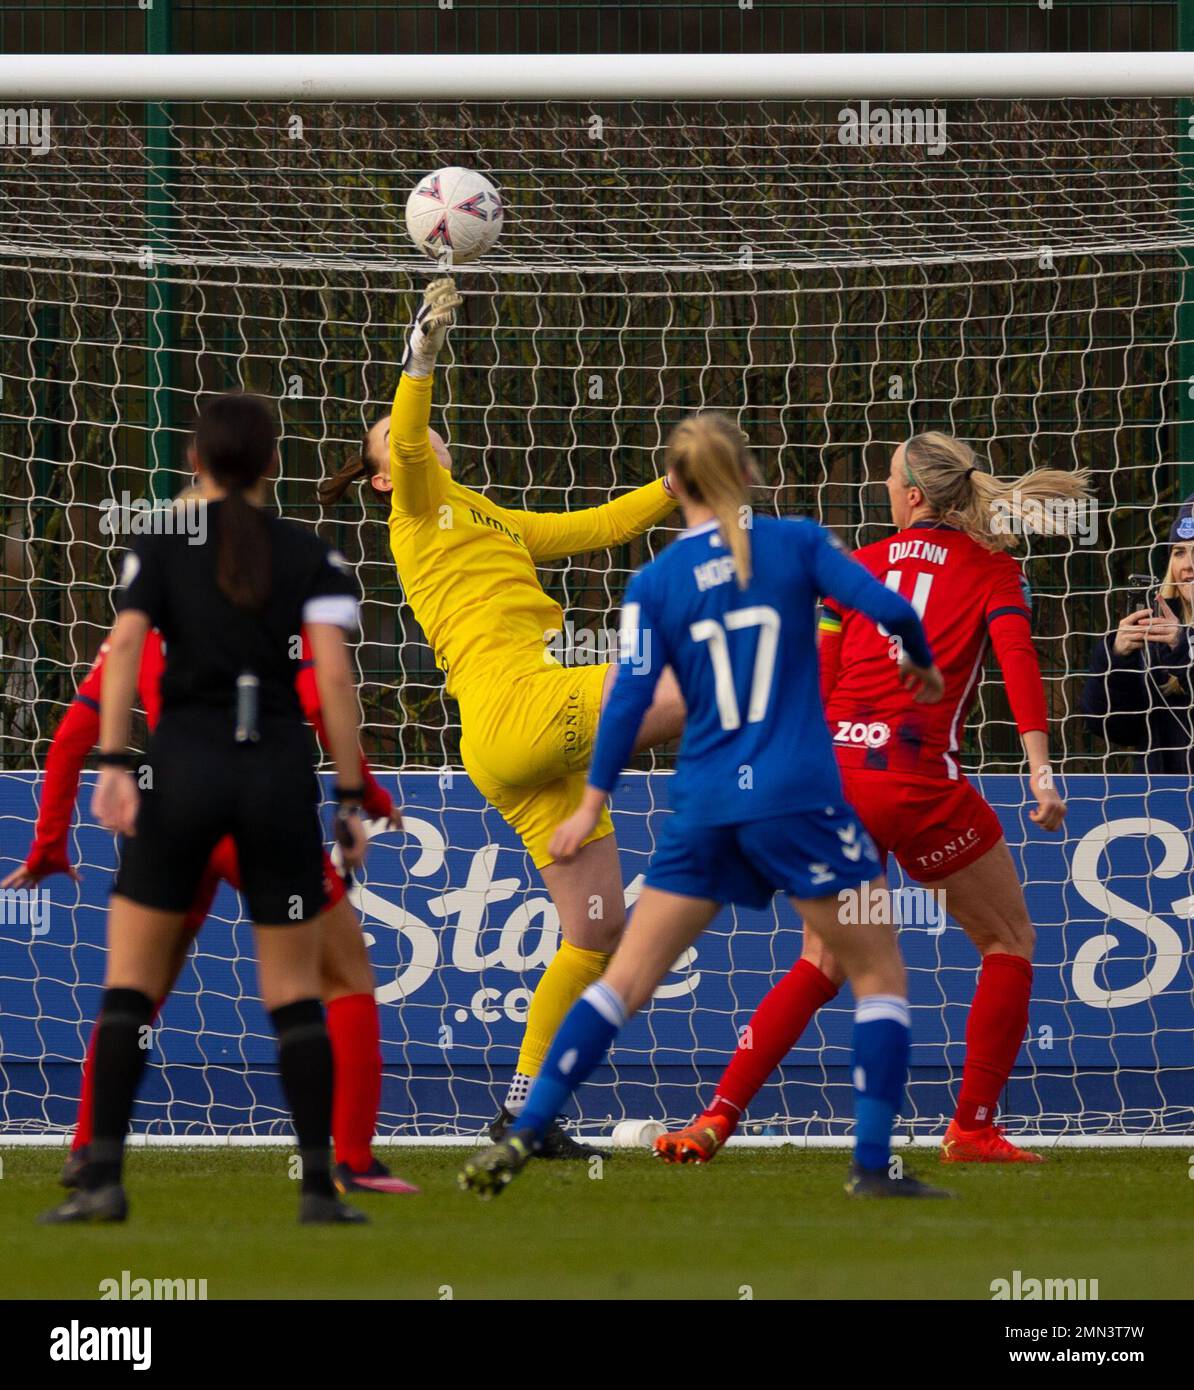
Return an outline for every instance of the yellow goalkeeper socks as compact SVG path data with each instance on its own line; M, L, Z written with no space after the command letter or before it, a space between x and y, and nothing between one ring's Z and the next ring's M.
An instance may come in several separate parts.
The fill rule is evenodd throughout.
M547 967L532 997L516 1072L506 1099L506 1109L514 1113L521 1111L530 1088L530 1080L538 1074L555 1035L569 1010L587 987L601 977L611 956L607 953L581 949L563 940L556 955Z

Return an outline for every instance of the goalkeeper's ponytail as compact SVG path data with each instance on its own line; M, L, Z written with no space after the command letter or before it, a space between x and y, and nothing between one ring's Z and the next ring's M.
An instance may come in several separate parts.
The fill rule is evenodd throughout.
M669 438L666 453L666 467L676 475L686 494L694 501L709 507L716 518L722 539L733 558L739 588L745 589L751 580L752 564L749 534L751 519L748 490L749 480L755 476L754 461L746 445L746 437L728 417L716 412L700 412L689 417L676 426Z
M348 458L338 471L320 481L317 486L318 501L325 507L333 507L341 501L355 484L364 482L366 495L387 513L390 507L390 492L370 485L374 479L385 474L388 464L376 457L379 450L371 429L365 431L358 452Z
M320 481L317 488L317 496L322 506L331 507L340 502L353 484L368 479L373 471L368 462L369 433L367 432L362 442L359 454L351 458L333 475Z

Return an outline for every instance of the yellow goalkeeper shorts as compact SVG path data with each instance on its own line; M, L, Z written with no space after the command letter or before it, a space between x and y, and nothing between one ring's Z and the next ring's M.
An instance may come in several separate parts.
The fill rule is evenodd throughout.
M598 723L608 664L567 668L555 666L511 680L503 687L461 694L462 761L471 781L521 838L537 869L553 862L547 846L557 825L579 807ZM612 822L606 809L586 844L612 833Z

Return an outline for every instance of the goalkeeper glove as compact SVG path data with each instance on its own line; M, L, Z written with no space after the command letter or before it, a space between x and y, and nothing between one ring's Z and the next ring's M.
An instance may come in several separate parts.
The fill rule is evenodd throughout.
M444 276L431 281L426 289L422 305L417 314L408 339L402 370L406 375L416 378L425 378L432 374L438 354L454 321L455 310L463 303L452 278Z

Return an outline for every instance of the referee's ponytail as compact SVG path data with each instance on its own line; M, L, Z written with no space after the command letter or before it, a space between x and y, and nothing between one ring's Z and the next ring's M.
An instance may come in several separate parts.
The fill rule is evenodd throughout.
M682 421L671 433L666 450L666 466L679 480L686 494L693 500L710 507L717 521L722 539L731 552L739 588L745 589L751 580L752 564L749 534L751 519L748 490L750 482L756 475L754 460L747 446L746 437L728 417L718 412L699 412Z
M247 394L231 393L209 399L201 408L194 435L194 450L199 464L226 493L219 521L217 560L217 582L221 592L234 606L260 610L268 597L271 579L269 533L261 512L245 495L266 473L276 454L276 431L271 411L261 399Z

